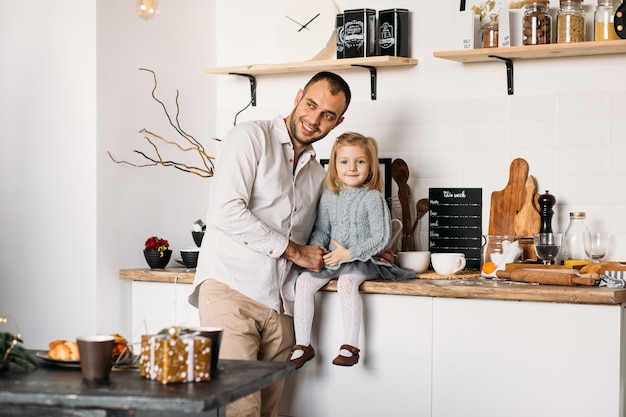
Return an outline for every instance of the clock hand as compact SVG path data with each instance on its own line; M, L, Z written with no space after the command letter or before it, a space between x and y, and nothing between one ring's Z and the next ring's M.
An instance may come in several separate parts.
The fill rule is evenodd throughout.
M286 18L299 25L300 27L301 28L297 31L301 31L304 27L305 29L306 25L302 25L302 24L293 19L288 16L285 16ZM307 22L307 26L309 24L310 22ZM310 30L308 27L307 30Z
M319 13L312 18L299 29L298 32L305 28L308 30L310 30L307 26L314 20L321 15Z

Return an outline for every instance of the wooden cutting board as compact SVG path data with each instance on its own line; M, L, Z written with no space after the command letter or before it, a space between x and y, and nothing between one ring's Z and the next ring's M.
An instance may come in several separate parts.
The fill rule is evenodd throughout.
M491 196L489 226L488 231L488 235L515 235L515 217L522 208L524 204L526 193L526 184L528 176L529 168L527 161L521 158L513 159L510 167L508 183L503 190L492 192Z
M514 221L515 235L521 237L532 237L534 234L539 232L541 225L541 218L538 210L537 209L538 205L537 200L540 195L536 192L537 188L535 178L531 175L529 175L525 185L525 195L522 207L515 216Z
M515 216L514 221L515 236L528 239L530 243L520 243L523 252L522 257L523 260L530 259L535 260L537 259L532 242L532 236L540 231L541 225L541 217L537 208L539 195L536 191L537 187L535 179L532 175L529 175L525 185L525 194L523 206Z

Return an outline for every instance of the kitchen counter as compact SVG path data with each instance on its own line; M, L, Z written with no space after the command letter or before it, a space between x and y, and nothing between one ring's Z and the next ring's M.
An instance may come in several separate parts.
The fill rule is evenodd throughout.
M616 305L626 302L626 289L618 289L602 287L578 286L537 285L505 281L496 281L478 278L476 273L467 271L457 279L423 279L419 278L405 281L366 281L360 288L361 293L368 294L380 294L437 297L523 301L537 301L582 304L593 304ZM182 268L168 268L164 270L138 269L121 269L119 275L120 279L133 281L192 284L195 271ZM336 291L336 279L332 281L321 290L332 292ZM434 274L424 274L431 278Z
M41 415L68 416L164 416L186 416L190 415L212 417L223 416L225 405L284 378L295 371L292 364L285 362L242 361L223 360L219 362L217 377L207 382L161 384L161 382L148 380L140 376L137 369L113 370L108 384L92 385L84 383L79 368L60 367L37 358L39 368L32 372L27 372L12 363L9 370L0 373L0 416L37 416Z
M623 417L626 411L626 290L583 286L538 285L481 279L467 270L457 279L431 279L436 276L431 272L409 281L367 281L361 287L363 314L359 345L361 356L359 363L350 369L334 366L331 362L343 340L340 303L334 279L315 296L316 310L310 341L316 350L316 357L296 372L288 376L279 412L283 415L339 417L347 415L393 415L399 417L422 415L441 417L461 415L473 416L550 417L557 415ZM147 323L149 333L173 324L198 326L198 311L187 302L195 270L172 268L167 270L123 269L118 276L132 285L132 317L133 329ZM340 401L336 392L342 392L342 398L356 398L360 401ZM601 387L601 394L590 394L589 387Z

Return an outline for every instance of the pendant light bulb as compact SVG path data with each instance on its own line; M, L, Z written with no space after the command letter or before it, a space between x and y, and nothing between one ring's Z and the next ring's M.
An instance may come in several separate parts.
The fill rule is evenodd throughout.
M159 13L159 7L158 0L137 0L135 9L138 16L141 18L146 20L150 19Z

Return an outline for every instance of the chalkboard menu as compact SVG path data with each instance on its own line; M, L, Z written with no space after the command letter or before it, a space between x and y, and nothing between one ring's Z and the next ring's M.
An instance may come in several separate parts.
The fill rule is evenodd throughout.
M432 253L455 252L465 253L467 270L480 270L482 234L482 188L429 188L430 205L429 218L429 249Z

